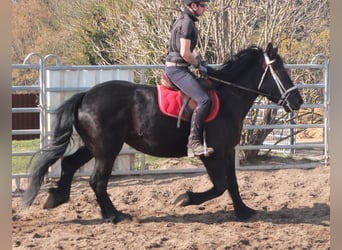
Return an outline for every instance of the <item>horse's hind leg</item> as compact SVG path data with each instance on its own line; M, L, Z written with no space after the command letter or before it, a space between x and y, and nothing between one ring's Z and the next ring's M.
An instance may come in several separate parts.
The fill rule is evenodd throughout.
M102 218L107 222L117 223L126 219L131 219L130 215L122 213L115 208L108 195L107 190L108 182L113 166L117 154L113 155L113 154L108 155L105 157L95 157L95 165L94 172L90 179L90 184L95 193L98 203L101 209Z
M62 170L60 179L57 183L57 188L49 188L49 196L43 208L53 208L65 203L69 200L70 195L71 183L74 175L77 170L86 163L93 157L90 151L84 146L81 146L76 152L71 155L67 156L62 159L61 166Z

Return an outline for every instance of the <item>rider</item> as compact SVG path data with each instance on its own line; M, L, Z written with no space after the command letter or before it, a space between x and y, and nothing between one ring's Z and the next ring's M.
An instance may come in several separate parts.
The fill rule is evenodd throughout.
M204 124L206 118L210 111L211 105L211 100L207 91L200 85L195 76L190 70L188 66L193 65L203 75L207 75L207 63L201 59L201 57L195 48L197 44L198 36L198 31L195 23L198 21L198 17L203 15L207 7L207 3L211 0L184 0L186 7L182 14L174 22L171 32L171 37L169 45L169 51L166 62L165 72L172 82L183 92L197 102L197 106L192 115L190 133L188 139L188 156L195 156L208 155L214 152L214 148L208 147L207 149L203 146L202 139Z

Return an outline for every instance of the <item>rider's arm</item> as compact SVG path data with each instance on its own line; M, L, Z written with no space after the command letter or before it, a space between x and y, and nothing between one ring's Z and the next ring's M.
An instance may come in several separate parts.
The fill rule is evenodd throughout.
M192 53L190 50L191 40L183 38L180 38L180 54L183 59L188 63L196 67L198 67L199 61L196 59L197 53L195 49Z

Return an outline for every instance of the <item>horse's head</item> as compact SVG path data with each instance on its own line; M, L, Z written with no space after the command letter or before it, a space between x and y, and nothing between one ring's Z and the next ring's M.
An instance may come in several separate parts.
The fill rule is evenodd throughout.
M269 43L265 52L264 53L263 64L264 72L259 84L258 91L263 93L272 101L280 105L282 105L287 112L290 112L294 110L298 110L303 103L303 100L297 88L293 83L287 71L281 58L278 54L278 49L273 47L272 43Z

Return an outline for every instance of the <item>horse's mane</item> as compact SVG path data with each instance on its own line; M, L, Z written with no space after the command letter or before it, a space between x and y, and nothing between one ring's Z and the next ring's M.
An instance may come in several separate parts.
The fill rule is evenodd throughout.
M229 76L230 80L234 79L236 75L240 75L241 72L249 66L252 60L251 59L255 58L256 55L260 55L262 53L262 49L254 45L250 45L247 49L243 49L233 56L233 58L225 61L222 65L218 66L213 73L218 77Z

